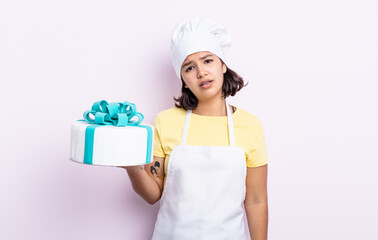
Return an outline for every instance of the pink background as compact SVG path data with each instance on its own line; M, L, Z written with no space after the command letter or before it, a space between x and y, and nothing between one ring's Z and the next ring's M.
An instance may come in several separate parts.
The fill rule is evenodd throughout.
M269 155L269 239L313 240L318 239L378 239L378 232L373 229L378 221L378 159L377 155L378 131L377 83L378 77L378 1L199 1L83 1L33 1L17 0L0 2L0 97L1 103L0 160L0 239L118 239L141 240L150 238L159 204L151 206L133 192L126 172L119 168L86 166L69 161L70 124L81 117L95 100L132 101L144 115L146 123L151 123L158 112L173 105L173 97L179 93L180 84L171 65L169 53L170 34L176 22L196 16L211 16L227 26L233 37L233 44L226 60L229 66L243 76L249 84L230 102L258 116L264 125Z

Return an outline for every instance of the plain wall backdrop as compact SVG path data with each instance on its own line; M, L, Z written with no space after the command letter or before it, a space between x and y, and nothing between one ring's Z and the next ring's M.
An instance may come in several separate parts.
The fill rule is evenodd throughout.
M259 117L265 129L269 160L269 240L360 239L378 239L378 233L375 228L378 221L378 126L378 2L374 0L260 1L176 1L101 1L97 0L37 1L16 0L0 2L0 155L0 239L111 239L145 240L151 236L159 204L149 205L134 193L126 172L120 168L86 166L69 161L70 124L82 117L82 113L98 100L134 102L145 117L145 123L152 123L158 112L173 106L173 97L178 95L181 84L174 73L169 54L170 33L179 21L200 16L208 16L224 24L232 34L233 44L227 55L227 64L249 83L237 96L230 99L231 103Z

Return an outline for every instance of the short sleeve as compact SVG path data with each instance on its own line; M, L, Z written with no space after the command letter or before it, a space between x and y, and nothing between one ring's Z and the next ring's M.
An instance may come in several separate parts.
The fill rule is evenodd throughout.
M161 126L159 118L159 116L157 116L154 121L153 124L155 130L154 131L154 148L153 155L157 157L165 157L166 155L164 152L162 145L161 136Z
M249 152L246 153L247 167L257 167L265 165L268 163L268 159L266 145L265 137L263 127L260 121L257 121L256 125L252 132L251 141L252 147Z

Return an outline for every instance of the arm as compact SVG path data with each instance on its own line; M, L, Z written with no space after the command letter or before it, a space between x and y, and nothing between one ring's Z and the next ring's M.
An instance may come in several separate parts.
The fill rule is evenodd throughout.
M267 190L267 165L259 167L247 167L246 190L245 207L248 223L250 234L252 240L267 240L268 213Z
M160 199L162 192L163 188L164 176L164 164L165 158L159 157L153 157L153 162L144 166L133 166L123 167L127 172L132 184L134 191L139 195L146 201L151 204L155 203Z

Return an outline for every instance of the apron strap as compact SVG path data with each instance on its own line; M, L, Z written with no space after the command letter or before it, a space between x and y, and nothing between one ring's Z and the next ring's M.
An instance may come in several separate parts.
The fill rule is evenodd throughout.
M228 130L229 140L230 146L234 147L235 146L235 142L234 131L232 115L229 108L227 101L225 101L226 103L226 107L228 123ZM190 121L192 110L187 110L184 126L182 134L181 145L185 145Z
M192 110L187 110L186 117L185 116L185 121L182 135L181 144L181 145L185 145L186 144L186 140L189 126L191 114L192 112Z
M229 105L226 99L226 107L228 122L228 128L229 138L229 142L231 147L235 147L235 142L234 131L232 115L230 111Z

